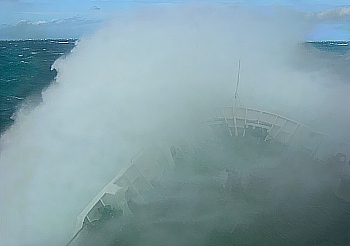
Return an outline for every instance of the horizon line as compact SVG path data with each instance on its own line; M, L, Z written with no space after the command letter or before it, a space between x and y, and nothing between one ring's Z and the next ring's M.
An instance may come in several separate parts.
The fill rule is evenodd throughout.
M82 37L77 38L75 37L61 37L59 38L27 38L23 39L19 38L17 39L12 39L0 38L0 41L30 41L47 40L78 40L82 38ZM330 42L339 42L348 43L350 42L350 38L349 40L341 40L331 39L327 39L325 40L306 40L301 42L304 43L313 43Z

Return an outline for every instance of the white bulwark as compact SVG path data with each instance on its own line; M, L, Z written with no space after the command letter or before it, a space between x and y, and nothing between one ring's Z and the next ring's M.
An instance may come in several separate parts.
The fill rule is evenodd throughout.
M316 160L324 162L332 155L336 152L347 152L347 150L342 150L342 146L334 143L331 138L324 134L316 132L300 123L280 115L256 109L241 107L230 107L222 108L215 119L226 128L228 132L232 137L245 136L248 130L259 130L263 133L261 136L263 141L275 141L285 145L289 145L297 148Z
M86 222L90 223L99 219L101 215L98 209L107 205L109 205L123 209L124 212L128 211L127 202L125 196L125 192L129 190L138 194L142 194L142 192L153 189L154 182L160 181L166 172L172 170L174 164L169 145L163 143L160 145L156 145L143 149L132 158L129 164L124 167L96 196L86 207L77 218L74 234L75 236L81 230Z

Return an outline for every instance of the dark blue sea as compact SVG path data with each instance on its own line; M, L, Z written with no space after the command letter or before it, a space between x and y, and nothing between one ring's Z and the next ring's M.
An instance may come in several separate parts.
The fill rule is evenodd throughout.
M40 103L41 91L45 88L52 82L56 75L56 71L51 69L51 66L56 59L70 52L74 46L76 40L71 39L55 40L46 39L44 40L24 40L0 41L0 131L2 132L13 123L13 115L26 100L38 100Z

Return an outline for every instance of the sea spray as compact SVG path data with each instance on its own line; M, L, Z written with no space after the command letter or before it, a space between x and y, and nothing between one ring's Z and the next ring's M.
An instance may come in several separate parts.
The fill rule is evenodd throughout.
M326 101L329 109L337 109L331 121L343 122L349 117L340 105L346 105L346 97L336 97L321 82L332 77L325 71L317 71L311 74L299 71L290 66L290 59L297 44L302 41L308 26L291 13L288 17L278 12L268 16L243 8L186 5L177 7L159 8L116 18L91 36L81 38L71 54L56 61L53 67L59 73L51 86L42 93L43 102L32 110L19 111L14 124L1 138L1 162L0 166L1 198L0 217L4 220L1 224L1 245L61 245L67 242L73 230L76 216L97 193L140 148L154 140L188 135L195 130L198 123L214 116L216 109L228 103L233 96L238 59L242 58L241 83L239 90L241 103L250 106L269 109L297 116L299 121L316 122L318 117L325 116L322 110ZM346 85L336 87L340 94ZM329 129L329 124L325 121L323 129Z

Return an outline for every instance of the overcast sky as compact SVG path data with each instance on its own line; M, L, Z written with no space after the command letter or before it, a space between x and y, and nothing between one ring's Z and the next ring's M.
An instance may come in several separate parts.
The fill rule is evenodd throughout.
M0 0L0 39L59 38L78 38L83 35L95 30L105 21L112 18L117 14L130 12L145 7L155 5L184 4L190 2L182 0L153 0L149 1L145 0L67 0ZM302 17L314 24L314 29L308 34L308 40L320 41L321 40L350 40L350 0L324 0L320 1L314 0L243 0L239 1L229 0L201 1L197 0L196 2L202 2L220 4L230 4L241 5L247 7L251 7L258 11L262 11L271 10L277 7L283 7L293 11L300 12Z

